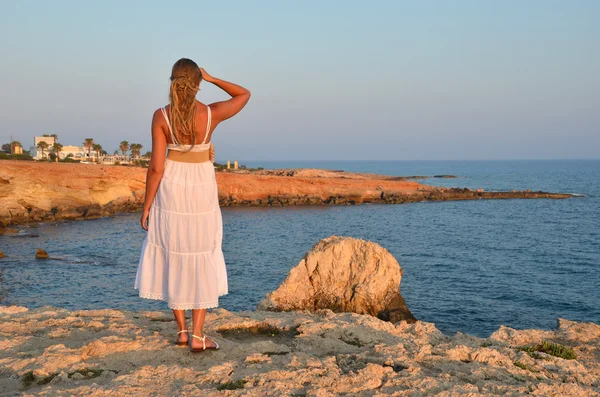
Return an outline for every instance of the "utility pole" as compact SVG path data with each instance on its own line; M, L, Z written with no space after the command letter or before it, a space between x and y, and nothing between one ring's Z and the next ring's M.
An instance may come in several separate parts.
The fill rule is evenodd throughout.
M9 141L10 149L10 154L12 157L13 153L13 142L12 144L13 140L12 135L10 135L10 143Z

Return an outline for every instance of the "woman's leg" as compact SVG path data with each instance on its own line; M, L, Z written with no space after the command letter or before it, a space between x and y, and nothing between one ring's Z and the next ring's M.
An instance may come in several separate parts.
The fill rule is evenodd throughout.
M178 332L183 330L188 329L186 324L185 317L185 311L183 310L177 310L173 309L173 311L177 324L178 328ZM184 332L179 334L178 333L177 342L187 342L188 340L188 333Z
M200 337L204 336L203 330L205 317L206 313L206 309L192 309L192 325L193 335ZM202 340L196 338L192 338L191 344L192 348L197 348L201 349L203 346ZM216 346L214 342L207 337L205 341L207 349L210 346Z

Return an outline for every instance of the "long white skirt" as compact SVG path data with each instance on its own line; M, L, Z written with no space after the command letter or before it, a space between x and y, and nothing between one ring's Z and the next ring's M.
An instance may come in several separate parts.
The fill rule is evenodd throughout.
M213 163L209 161L198 163L179 162L166 159L163 177L149 213L148 231L142 247L134 288L139 290L139 297L166 301L170 309L196 309L218 307L218 297L228 293L227 273L222 248L222 217L218 199L218 191Z

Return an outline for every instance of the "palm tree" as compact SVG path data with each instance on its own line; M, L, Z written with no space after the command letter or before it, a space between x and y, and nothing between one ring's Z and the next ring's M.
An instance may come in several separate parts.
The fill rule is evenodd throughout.
M132 156L140 156L141 150L143 146L142 144L134 143L133 142L130 146Z
M62 151L63 147L63 145L57 142L55 142L52 148L56 157L56 161L58 162L60 152Z
M49 144L45 141L41 141L37 143L37 148L41 149L42 153L42 160L45 157L44 150L48 148L49 146Z
M150 159L152 155L152 152L151 151L147 151L143 156L145 158Z
M100 151L102 151L102 146L99 144L93 144L93 148L96 153L97 160L99 157Z
M93 138L86 138L84 141L84 147L88 149L88 158L92 157L91 156L91 150L94 144L94 142Z
M113 153L113 155L118 155L119 151L118 153L118 150L115 150Z
M127 150L129 149L129 145L128 141L122 141L120 144L120 150L121 150L123 155L126 155Z

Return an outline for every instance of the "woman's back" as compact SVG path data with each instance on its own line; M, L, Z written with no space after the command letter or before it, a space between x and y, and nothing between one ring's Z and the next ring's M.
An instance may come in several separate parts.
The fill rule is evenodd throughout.
M197 106L195 127L193 135L185 136L181 141L176 138L170 120L170 105L160 109L167 125L168 132L166 132L167 149L171 150L186 151L202 151L209 150L211 142L210 141L215 125L212 124L212 112L210 106L197 102L195 104L196 108Z

